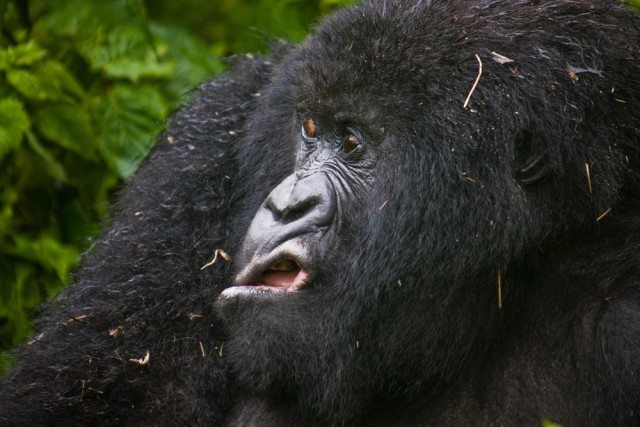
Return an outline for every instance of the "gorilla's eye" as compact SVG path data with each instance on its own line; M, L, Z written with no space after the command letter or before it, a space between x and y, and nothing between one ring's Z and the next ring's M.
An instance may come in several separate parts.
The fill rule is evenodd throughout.
M342 142L344 150L347 154L352 152L359 146L360 142L359 140L356 136L352 134L349 134L344 137Z
M310 118L307 118L303 123L302 130L304 139L311 139L316 137L317 130L315 122Z

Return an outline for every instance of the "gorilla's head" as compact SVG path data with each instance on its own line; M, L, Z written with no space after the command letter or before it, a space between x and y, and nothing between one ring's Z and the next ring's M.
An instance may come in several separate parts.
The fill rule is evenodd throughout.
M286 398L314 414L343 416L350 411L393 401L398 396L433 390L450 380L472 358L485 353L508 327L511 310L526 293L527 270L553 242L591 223L622 196L638 152L616 141L630 141L634 119L623 109L615 116L616 102L625 97L623 81L635 81L633 64L610 66L629 74L608 75L609 61L623 61L624 33L599 37L597 33L607 27L585 28L590 19L572 19L579 14L620 14L618 8L549 1L544 12L530 1L369 1L327 19L303 45L288 51L252 116L245 155L264 145L262 154L245 162L245 203L256 208L251 219L239 222L238 274L234 284L223 292L217 306L229 329L228 359L242 383L264 396Z

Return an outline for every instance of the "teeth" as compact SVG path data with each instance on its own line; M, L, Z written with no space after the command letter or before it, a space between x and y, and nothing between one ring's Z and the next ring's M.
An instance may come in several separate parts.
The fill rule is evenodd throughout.
M283 260L276 263L269 267L270 270L279 271L291 271L295 269L296 267L296 263L290 260Z

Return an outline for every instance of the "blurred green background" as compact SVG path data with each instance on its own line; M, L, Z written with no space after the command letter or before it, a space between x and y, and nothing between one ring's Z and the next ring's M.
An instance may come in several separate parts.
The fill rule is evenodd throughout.
M18 344L31 333L30 319L40 303L55 296L70 280L69 273L78 263L80 255L91 243L107 219L109 201L119 186L129 178L151 147L167 116L197 83L223 71L225 67L224 57L237 53L262 51L274 36L298 42L320 16L353 0L0 0L0 352ZM9 357L0 355L0 375L10 364Z
M1 352L18 344L31 332L30 319L39 303L56 295L69 280L69 272L77 265L81 252L86 249L107 219L108 203L114 192L133 172L152 146L167 116L197 83L225 70L224 57L235 53L265 51L265 42L275 36L298 42L321 15L354 0L0 0L0 372L11 363ZM640 0L630 0L638 7Z

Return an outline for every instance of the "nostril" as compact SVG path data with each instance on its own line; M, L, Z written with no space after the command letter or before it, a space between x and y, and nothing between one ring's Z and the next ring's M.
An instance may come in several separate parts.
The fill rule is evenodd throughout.
M308 195L307 197L301 198L295 197L295 194L291 194L284 200L279 200L278 198L270 196L266 201L266 208L272 212L275 220L286 223L293 222L304 217L312 211L316 205L320 204L320 198L315 195Z
M284 213L283 220L288 222L292 222L297 220L305 216L312 211L319 202L320 201L318 197L314 196L298 202L289 207L289 209Z
M294 173L281 182L267 197L262 208L263 212L270 217L267 221L273 221L272 226L281 226L293 223L314 227L324 225L332 217L335 206L333 202L334 198L331 185L323 174L314 174L302 177Z

